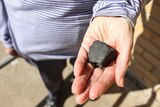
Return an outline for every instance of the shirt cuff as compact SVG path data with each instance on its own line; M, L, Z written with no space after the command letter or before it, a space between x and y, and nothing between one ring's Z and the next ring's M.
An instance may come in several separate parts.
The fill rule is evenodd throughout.
M116 0L113 2L110 1L110 2L106 0L107 1L103 1L99 0L101 1L97 2L93 8L93 15L91 21L94 20L92 19L98 16L119 16L124 17L128 19L132 25L134 27L136 23L136 20L140 12L142 5L141 6L137 5L133 5L129 4L126 0L122 0L118 2L117 0Z

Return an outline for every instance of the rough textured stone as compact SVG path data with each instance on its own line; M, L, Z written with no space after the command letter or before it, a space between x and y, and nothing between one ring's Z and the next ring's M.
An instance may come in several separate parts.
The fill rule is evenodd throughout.
M91 46L88 54L89 60L89 62L95 66L95 67L99 67L102 68L106 66L112 62L112 61L116 59L116 50L110 46L105 43L98 40L97 40L93 42L92 46Z

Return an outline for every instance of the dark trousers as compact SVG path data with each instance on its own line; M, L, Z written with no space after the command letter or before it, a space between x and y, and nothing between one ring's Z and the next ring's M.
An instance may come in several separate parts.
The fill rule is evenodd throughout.
M66 63L66 59L60 60L47 60L39 61L35 61L31 59L27 59L27 63L28 62L33 65L36 66L39 71L39 72L46 87L49 91L49 96L52 97L53 97L58 93L63 81L62 72L66 66L67 65ZM70 61L71 64L73 65L75 61L75 58L71 58Z

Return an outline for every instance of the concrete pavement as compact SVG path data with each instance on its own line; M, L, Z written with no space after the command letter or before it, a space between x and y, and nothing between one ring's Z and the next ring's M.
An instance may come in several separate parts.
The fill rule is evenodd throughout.
M0 107L38 107L38 106L43 99L47 96L47 91L43 83L37 70L33 67L20 58L18 58L2 69L0 69ZM69 63L67 67L64 71L63 74L64 80L64 85L62 88L61 97L60 101L62 107L160 107L160 85L158 84L154 87L149 88L145 89L141 89L135 82L135 81L127 77L126 76L125 83L126 84L124 88L120 88L115 85L114 85L100 98L95 101L89 101L85 104L81 106L80 105L76 105L75 101L75 97L71 94L70 87L73 79L72 68L73 68ZM0 60L1 60L6 56L3 50L3 48L1 44L0 47Z

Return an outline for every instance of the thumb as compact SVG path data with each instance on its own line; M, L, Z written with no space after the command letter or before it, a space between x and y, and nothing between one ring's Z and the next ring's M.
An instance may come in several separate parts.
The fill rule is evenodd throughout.
M82 73L84 69L86 63L88 59L87 52L85 48L81 46L81 47L78 54L77 58L74 65L74 76L80 76Z

